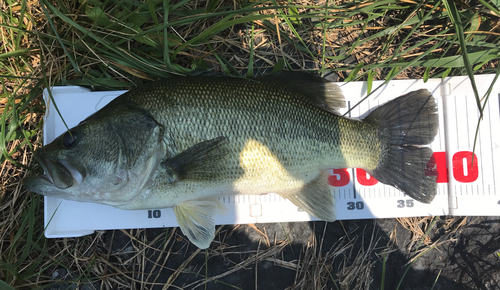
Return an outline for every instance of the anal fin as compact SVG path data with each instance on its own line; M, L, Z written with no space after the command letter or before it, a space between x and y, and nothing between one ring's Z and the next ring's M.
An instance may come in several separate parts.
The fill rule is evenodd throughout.
M305 185L299 190L289 193L280 194L281 196L290 200L297 206L303 209L308 213L319 219L331 222L336 221L336 215L335 206L336 202L332 193L328 185L328 175L327 171L322 171L320 175L314 180Z
M186 235L192 243L201 249L205 249L209 247L215 236L215 227L214 216L218 214L225 214L226 210L222 202L215 198L211 199L195 200L186 201L178 205L174 206L174 211L178 223L184 235Z

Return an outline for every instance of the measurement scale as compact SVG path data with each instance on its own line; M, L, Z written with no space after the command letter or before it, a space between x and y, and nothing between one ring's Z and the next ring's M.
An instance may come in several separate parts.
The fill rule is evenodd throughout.
M339 83L346 98L347 107L339 112L351 118L363 118L374 108L410 91L426 88L433 93L439 108L439 132L431 145L436 165L437 195L431 204L424 204L414 200L393 187L381 184L360 169L331 169L329 178L330 188L336 199L337 216L338 220L441 215L497 215L500 211L500 193L497 188L500 184L500 134L496 133L500 126L500 84L494 86L484 112L475 149L473 145L479 114L469 79L465 77L451 77L444 79L431 79L425 83L421 80L400 80L392 81L377 90L367 99L348 113L366 94L367 86L366 82ZM172 227L178 226L172 209L132 210L121 210L110 206L70 201L45 196L45 235L50 238L84 236L97 230L116 229ZM256 196L234 196L221 198L228 209L227 215L215 217L216 224L232 224L307 221L317 220L278 194L270 193ZM87 88L67 86L51 88L52 96L69 128L75 126L89 115L98 110L125 91L92 92ZM47 107L44 126L44 144L48 143L67 130L49 98L48 91L44 90ZM494 75L481 75L475 77L480 96L483 97L494 79ZM376 88L384 82L374 81L372 88Z

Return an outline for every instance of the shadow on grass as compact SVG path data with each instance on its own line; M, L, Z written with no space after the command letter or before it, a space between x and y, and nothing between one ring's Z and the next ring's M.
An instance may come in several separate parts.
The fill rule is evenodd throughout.
M199 250L185 239L178 229L156 229L121 231L107 231L102 235L103 245L95 255L107 261L100 266L101 273L92 285L98 289L125 287L129 289L396 289L401 282L400 289L500 289L499 222L496 218L480 217L463 222L465 218L440 218L429 236L428 243L436 246L427 251L412 263L406 272L408 265L420 250L425 251L425 245L417 250L414 236L394 219L338 221L334 223L316 222L285 223L231 226L221 226L215 240L208 250Z

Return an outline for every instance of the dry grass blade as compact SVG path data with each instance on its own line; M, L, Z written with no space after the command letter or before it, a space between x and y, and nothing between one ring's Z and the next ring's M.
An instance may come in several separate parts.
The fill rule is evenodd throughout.
M209 70L237 75L258 75L281 70L318 70L330 80L358 80L427 78L478 73L500 73L498 68L500 32L498 21L498 3L481 0L475 7L461 1L452 12L439 1L424 2L412 1L264 1L127 1L8 0L0 2L0 112L1 183L0 202L0 288L6 283L17 289L48 288L55 283L64 288L91 287L106 289L200 288L205 287L247 288L230 278L236 275L254 274L248 280L257 286L264 282L262 267L272 265L273 270L294 275L282 289L320 289L327 286L336 289L365 289L374 278L372 269L378 258L394 250L378 248L381 235L375 231L353 229L337 230L344 237L333 243L325 238L326 227L322 234L312 233L308 243L299 244L268 240L269 231L259 231L265 242L259 245L222 230L214 247L202 255L177 235L178 231L140 230L99 232L87 237L46 240L43 235L42 197L23 191L20 181L34 170L41 170L32 160L32 153L41 143L41 121L45 109L40 93L43 88L55 85L80 85L101 90L127 89L175 74L187 74L200 70ZM431 221L427 218L400 219L403 231L412 233L404 250L411 251L404 264L431 253L428 249L441 249L458 241L462 230L473 226L464 219L439 221L439 228L425 236ZM210 270L207 264L226 266ZM416 247L423 237L424 247Z
M434 217L410 217L408 218L397 218L397 221L406 229L412 233L412 237L410 242L408 244L408 249L412 249L415 243L423 239L423 243L428 246L431 242L431 237L425 234L427 229L425 228L428 224Z
M215 281L238 271L246 268L251 265L267 259L271 257L275 256L283 250L283 248L287 246L288 242L282 242L277 245L275 245L267 249L260 251L259 250L254 254L248 257L248 258L234 266L229 270L225 272L215 276L210 277L206 277L185 286L186 289L195 289L211 281Z
M191 260L202 250L198 248L186 259L174 273L175 274L171 275L167 281L167 282L163 288L164 289L168 289L179 275L187 266L191 261Z

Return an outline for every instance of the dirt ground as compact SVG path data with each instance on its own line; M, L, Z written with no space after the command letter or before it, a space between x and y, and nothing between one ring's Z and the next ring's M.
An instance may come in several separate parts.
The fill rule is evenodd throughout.
M201 251L187 241L179 229L159 229L116 231L102 231L93 235L109 246L91 255L106 257L115 266L105 269L110 278L117 273L129 273L126 279L104 279L80 285L80 289L112 289L121 284L126 289L381 289L482 289L500 289L500 222L498 217L442 217L437 219L434 225L424 237L425 227L431 226L431 218L390 219L338 221L333 223L313 222L227 226L220 226L216 239L208 251ZM53 277L71 278L63 269L52 272ZM48 289L60 289L75 288L76 284L64 283ZM138 254L137 249L141 244L148 244ZM416 228L408 229L419 224L422 233Z
M200 250L189 242L179 229L142 229L98 231L91 236L50 240L47 247L61 266L43 268L43 277L60 284L44 288L49 290L64 289L241 289L286 290L299 289L419 289L457 289L500 289L500 217L426 217L420 218L338 221L332 223L310 222L219 226L215 240L208 250ZM283 47L279 34L255 40L257 47L267 41L274 46L263 45L255 50L255 68L260 74L273 68L263 60L272 59L270 52L279 51L278 56L287 55L298 62L289 64L293 69L318 68L318 62L309 60L306 54L293 47ZM379 56L385 38L377 38L357 47L350 57L341 61L341 65L360 63L370 64L393 56L395 45ZM249 58L244 46L222 45L223 41L231 38L222 33L212 44L226 49L217 53L230 59L235 67L245 75ZM331 40L336 45L353 45L370 33L363 29L335 32ZM44 57L49 59L47 67L62 67L53 71L63 72L69 61L55 51L53 56L45 53ZM396 76L401 79L421 78L426 68L411 67ZM85 55L81 67L102 62L87 51L69 53L73 55ZM400 24L389 20L395 16L386 15L382 20L370 24L371 28L393 27ZM433 23L418 30L416 36L408 41L408 45L421 41L427 30L432 31L436 29ZM330 81L344 80L350 72L346 71L339 77L331 73L325 76ZM5 175L7 180L16 175L14 166L9 163ZM389 70L379 70L374 79L384 79ZM214 55L207 55L206 59L209 64L218 63ZM312 41L323 40L322 32L317 36L306 36ZM240 29L234 29L235 34L249 30L242 24ZM109 59L104 59L104 65L107 74ZM403 39L405 34L397 34L395 39ZM312 51L317 51L320 46L311 45ZM399 1L407 6L414 1ZM90 25L94 31L94 21L86 21ZM20 195L18 203L24 200L25 195ZM60 30L69 29L65 23ZM103 30L108 37L112 31ZM77 33L64 32L72 37ZM80 18L86 19L82 9ZM429 49L433 42L421 49ZM199 46L192 54L199 54ZM256 29L264 28L257 22ZM39 58L32 67L38 67ZM496 67L497 61L487 67ZM195 4L207 1L190 1ZM6 187L18 187L17 183ZM64 79L71 79L64 73ZM38 39L34 45L39 46Z

